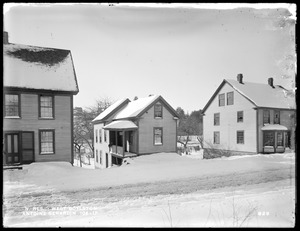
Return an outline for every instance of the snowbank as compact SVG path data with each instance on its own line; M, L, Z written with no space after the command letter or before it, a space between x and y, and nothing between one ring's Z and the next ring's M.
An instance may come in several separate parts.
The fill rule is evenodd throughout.
M25 184L43 186L57 190L68 191L106 187L117 186L129 184L145 183L162 181L179 180L194 177L210 177L231 174L238 174L240 173L287 168L295 165L295 160L291 154L285 155L257 155L233 157L213 159L195 159L190 156L181 156L175 153L160 153L136 157L132 163L124 166L105 169L89 169L74 167L69 163L59 162L55 162L33 163L28 165L24 165L23 170L7 171L4 172L4 181L17 182L21 182ZM281 163L285 163L284 167Z

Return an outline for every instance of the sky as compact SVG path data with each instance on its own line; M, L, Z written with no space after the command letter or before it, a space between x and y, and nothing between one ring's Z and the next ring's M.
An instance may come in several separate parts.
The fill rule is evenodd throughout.
M9 35L9 42L13 43L71 50L80 92L74 97L74 107L88 107L94 105L97 99L107 98L113 101L125 98L146 97L150 94L160 95L175 109L180 106L187 112L202 109L224 79L236 79L237 74L242 73L246 82L266 83L269 77L274 77L274 84L278 84L290 89L295 89L296 58L295 41L296 4L148 4L113 4L79 3L75 4L33 3L14 4L5 3L3 13L4 29Z

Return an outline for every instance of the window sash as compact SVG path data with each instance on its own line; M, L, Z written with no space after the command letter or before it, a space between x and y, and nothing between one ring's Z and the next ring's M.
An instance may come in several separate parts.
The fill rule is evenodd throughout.
M40 152L41 154L48 153L54 153L54 131L40 131Z
M214 113L214 125L220 125L220 113Z
M43 118L53 118L53 97L51 96L40 96L40 117Z
M155 145L159 145L163 144L162 135L162 128L154 128L154 143Z
M243 122L243 111L238 111L237 114L237 122Z
M233 105L234 100L234 96L233 92L228 92L227 95L227 105Z
M19 116L19 95L13 94L6 94L5 97L5 116L9 117L10 116Z
M237 131L237 144L244 144L244 131Z
M269 124L270 122L270 111L268 110L264 110L263 113L263 123L265 124Z
M274 114L274 124L280 124L280 111L275 111Z
M274 146L275 140L275 133L272 131L268 132L266 130L263 134L264 138L264 146Z
M223 94L219 94L219 106L225 106L225 93L221 93Z
M282 132L278 132L277 135L277 146L283 146L283 133Z
M160 104L156 104L154 107L154 117L157 118L161 118L162 116L162 105Z
M214 139L213 140L214 144L220 144L220 132L214 132Z

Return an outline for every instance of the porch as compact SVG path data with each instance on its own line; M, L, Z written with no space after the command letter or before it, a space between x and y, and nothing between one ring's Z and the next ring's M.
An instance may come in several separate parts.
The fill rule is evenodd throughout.
M286 127L278 124L268 124L270 125L266 125L261 129L263 132L263 153L284 153L287 147L288 149L290 145L290 133Z
M137 133L136 131L138 127L131 121L123 120L119 121L114 121L105 126L104 125L104 129L109 131L109 152L111 155L112 160L112 164L114 164L121 165L126 157L127 158L138 156L137 155Z

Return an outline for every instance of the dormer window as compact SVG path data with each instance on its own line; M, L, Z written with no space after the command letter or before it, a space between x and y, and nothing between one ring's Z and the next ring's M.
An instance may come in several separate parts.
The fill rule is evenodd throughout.
M156 103L158 104L155 104L154 109L154 117L157 118L162 118L162 105L160 103Z

